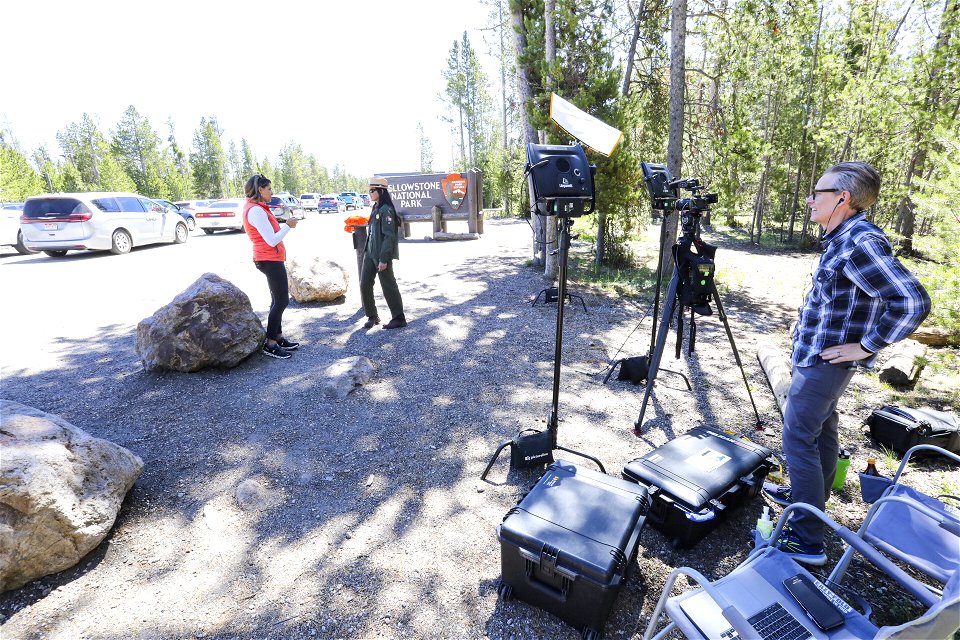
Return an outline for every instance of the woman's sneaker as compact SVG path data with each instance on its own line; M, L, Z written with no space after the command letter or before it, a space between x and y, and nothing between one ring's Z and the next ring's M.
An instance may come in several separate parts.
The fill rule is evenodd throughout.
M279 338L276 343L282 348L288 351L292 351L297 349L301 344L297 342L291 341L284 337Z
M821 544L810 544L803 542L795 532L788 526L783 529L774 546L783 553L789 556L795 560L806 564L820 566L826 563L825 545Z
M279 344L273 345L269 345L265 343L263 347L263 354L278 359L286 359L290 358L292 354L287 350L279 346Z

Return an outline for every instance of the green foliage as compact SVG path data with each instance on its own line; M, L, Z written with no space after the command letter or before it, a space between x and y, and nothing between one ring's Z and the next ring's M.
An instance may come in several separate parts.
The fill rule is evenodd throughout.
M43 190L43 180L36 170L30 165L27 157L16 148L5 141L4 136L0 133L0 202L9 202L22 201L27 197Z
M190 153L190 159L194 193L203 198L221 198L226 196L228 187L227 180L227 158L222 146L221 137L215 117L201 118L200 126L195 132L193 138L193 148Z

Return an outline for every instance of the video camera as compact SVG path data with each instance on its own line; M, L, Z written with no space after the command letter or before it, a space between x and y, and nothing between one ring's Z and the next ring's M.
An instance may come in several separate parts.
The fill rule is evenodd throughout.
M709 205L718 203L717 193L700 193L704 188L703 184L696 178L674 180L665 164L644 163L641 166L652 204L654 209L665 210L690 211L696 213L701 213L709 210ZM679 189L692 192L689 198L679 198Z

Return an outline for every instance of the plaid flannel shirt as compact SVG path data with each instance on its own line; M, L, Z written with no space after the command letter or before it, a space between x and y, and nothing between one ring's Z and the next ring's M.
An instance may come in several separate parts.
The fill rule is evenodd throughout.
M795 366L811 366L819 362L819 355L826 347L858 342L863 349L873 353L906 337L918 327L930 311L930 298L921 284L893 255L890 243L885 234L860 212L846 220L823 239L825 250L813 275L812 285L804 300L794 332L792 361ZM857 363L870 368L876 356L871 356Z

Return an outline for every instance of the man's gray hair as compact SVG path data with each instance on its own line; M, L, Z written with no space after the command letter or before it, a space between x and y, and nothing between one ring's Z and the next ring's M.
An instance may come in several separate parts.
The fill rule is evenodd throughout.
M838 163L825 172L837 177L834 187L841 191L846 191L850 193L850 206L857 211L862 211L873 205L876 201L880 190L881 178L875 169L868 163L856 161Z

